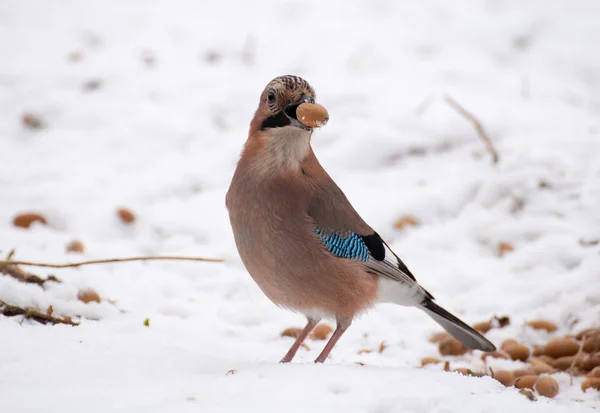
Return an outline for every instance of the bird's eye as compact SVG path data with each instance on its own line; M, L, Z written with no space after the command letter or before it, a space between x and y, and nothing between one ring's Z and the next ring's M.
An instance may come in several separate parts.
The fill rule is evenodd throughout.
M275 101L276 97L274 92L273 91L269 91L267 97L268 104L269 103L273 103Z

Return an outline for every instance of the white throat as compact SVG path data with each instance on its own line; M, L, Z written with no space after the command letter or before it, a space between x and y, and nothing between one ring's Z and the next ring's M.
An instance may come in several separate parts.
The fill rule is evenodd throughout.
M307 131L293 126L284 126L286 127L277 128L270 131L265 136L269 153L268 158L269 166L278 168L285 167L299 168L301 161L305 159L309 152L310 146L311 131Z

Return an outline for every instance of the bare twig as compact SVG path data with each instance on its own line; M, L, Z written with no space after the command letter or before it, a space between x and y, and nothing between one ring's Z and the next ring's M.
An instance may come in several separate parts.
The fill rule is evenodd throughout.
M226 261L223 259L195 257L171 256L151 256L149 257L139 257L119 258L85 261L72 263L60 264L43 263L26 261L4 260L0 260L0 266L6 265L7 266L12 266L21 265L54 268L68 268L94 264L117 263L137 261L165 260L182 261L197 261L218 263Z
M54 324L65 324L75 326L80 325L77 323L72 321L70 317L66 316L62 317L63 318L53 316L51 311L44 313L38 310L31 308L26 308L10 305L1 300L0 301L0 314L9 317L20 315L24 315L24 319L32 319L40 323L45 324L49 323Z
M473 114L468 111L449 96L445 96L445 101L455 110L460 114L471 122L474 126L477 132L481 138L484 142L489 153L491 154L493 163L496 164L499 160L499 156L491 140L485 131L481 123Z
M14 278L21 282L26 283L36 284L41 286L47 281L62 282L54 276L51 276L45 279L40 277L36 275L25 271L20 268L16 265L19 262L14 262L10 260L5 261L0 261L0 274L5 274Z

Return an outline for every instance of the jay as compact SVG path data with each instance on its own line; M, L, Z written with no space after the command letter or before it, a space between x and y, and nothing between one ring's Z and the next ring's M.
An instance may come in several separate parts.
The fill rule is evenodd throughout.
M434 302L433 296L420 285L407 267L378 234L362 219L341 190L323 168L316 157L311 146L312 129L298 120L296 110L301 103L314 103L315 91L303 78L289 75L275 78L265 87L250 127L249 134L226 197L226 202L237 248L246 269L267 297L278 306L302 313L307 317L307 324L281 362L290 362L305 339L322 318L336 319L337 327L315 362L322 363L356 316L379 301L420 308L459 341L471 348L486 351L495 351L494 345L476 331Z

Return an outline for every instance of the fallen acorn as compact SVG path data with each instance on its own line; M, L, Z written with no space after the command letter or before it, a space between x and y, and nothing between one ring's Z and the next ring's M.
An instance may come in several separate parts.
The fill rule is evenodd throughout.
M498 381L506 387L512 386L515 382L516 379L513 372L509 371L501 370L497 371L493 371L493 378Z
M541 395L550 398L554 398L558 394L559 390L559 386L556 380L548 376L540 376L535 383L535 390Z
M589 328L581 331L575 336L577 340L581 340L585 337L593 336L596 335L600 335L600 328Z
M38 222L44 225L48 224L47 223L46 219L38 213L30 212L28 213L23 213L15 216L13 220L13 225L17 227L24 228L29 228L34 222Z
M593 353L599 351L600 351L600 332L597 333L593 335L589 335L585 336L582 340L582 350L587 353Z
M598 353L591 354L586 357L584 357L580 364L580 366L582 369L590 371L599 366L600 366L600 352L596 352Z
M503 349L507 353L508 353L512 360L526 361L529 358L530 352L529 348L525 345L521 344L517 344L513 345L510 345Z
M87 304L87 303L94 302L100 303L101 301L99 294L97 292L90 288L83 290L79 290L77 294L77 299Z
M450 337L450 335L446 332L440 332L432 334L428 340L431 343L438 343Z
M310 335L310 338L314 340L326 340L331 332L333 331L332 327L326 324L322 323L322 324L317 325Z
M536 344L536 345L533 346L533 350L531 355L534 357L539 357L543 355L545 348L545 346Z
M544 330L548 332L553 332L557 330L557 326L555 323L545 320L533 320L528 322L527 321L526 325L536 330Z
M588 374L588 377L596 377L600 378L600 366L593 368Z
M501 343L500 348L505 351L506 351L506 348L512 346L521 344L514 339L506 339Z
M120 208L117 210L117 214L119 218L122 222L126 224L130 224L134 222L136 218L135 214L128 209L124 208Z
M554 360L552 366L558 370L563 371L568 370L571 366L578 367L580 366L583 360L584 356L563 356L565 357L560 357Z
M421 366L424 366L432 364L438 364L443 362L439 359L434 357L425 357L421 359Z
M306 126L312 128L316 128L321 127L327 124L329 117L327 110L321 105L314 103L302 103L297 107L296 112L296 116L299 121Z
M482 333L486 333L487 332L492 328L492 322L490 321L482 321L484 322L479 322L472 325L472 327L473 329Z
M541 361L551 366L552 366L555 360L554 358L546 355L542 355L538 357L537 360Z
M288 327L290 328L287 328L283 331L280 334L281 337L288 337L297 338L300 334L302 330L301 328L292 327Z
M544 354L552 357L556 358L575 355L579 350L579 343L573 339L561 337L550 340L548 343L547 343L544 350Z
M533 375L537 376L537 375L536 371L532 368L527 368L529 369L518 369L513 371L514 376L517 378L525 376Z
M516 378L514 385L516 388L521 389L526 388L533 389L536 382L538 380L538 376L534 375L527 375Z
M453 356L462 355L467 353L469 349L464 345L460 342L452 337L448 337L439 343L438 348L440 354L445 355L455 355Z
M482 353L481 357L480 357L482 361L486 362L487 357L501 359L506 359L504 360L510 359L510 356L506 353L502 351L494 351L492 352L488 352Z
M81 241L77 240L72 240L66 247L66 251L69 252L79 253L83 253L85 248L84 245Z
M554 372L554 368L550 365L540 360L532 360L528 363L532 366L531 367L537 374L550 373Z
M581 388L584 393L588 388L596 389L594 390L600 390L600 378L594 377L592 377L587 379L581 384Z

